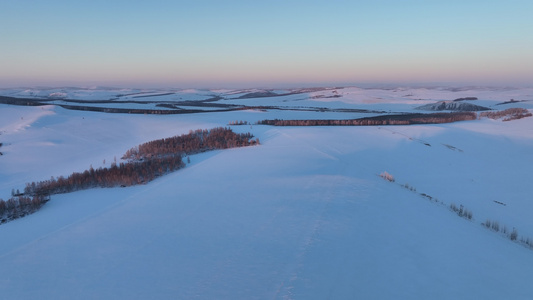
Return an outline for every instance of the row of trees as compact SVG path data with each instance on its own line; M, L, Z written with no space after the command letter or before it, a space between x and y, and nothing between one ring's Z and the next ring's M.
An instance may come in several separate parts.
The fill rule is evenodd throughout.
M450 208L453 212L457 213L458 216L465 218L469 220L472 220L473 216L473 214L470 210L466 209L463 205L460 205L458 208L457 206L454 202L450 204Z
M453 122L477 119L477 114L473 112L454 112L450 113L437 113L427 114L417 113L411 114L389 115L356 119L336 120L283 120L279 119L258 121L258 124L264 125L285 126L368 126L391 125L431 124L449 123Z
M210 130L200 130L192 131L188 134L165 139L151 141L127 151L123 158L130 162L117 164L113 162L110 168L91 168L81 173L76 172L67 177L62 176L38 182L27 183L23 195L38 197L54 194L71 192L96 187L103 187L130 186L148 182L167 173L175 171L185 166L182 160L182 155L196 153L214 149L224 149L258 144L258 140L250 141L252 137L251 133L237 134L226 128L217 128Z
M196 113L205 112L202 110L177 109L170 110L152 109L145 109L123 108L111 108L107 107L87 106L76 105L58 104L63 108L72 110L91 111L95 112L114 113L137 114L155 114L160 115L181 114Z
M526 237L520 236L520 240L519 237L517 229L513 227L512 231L509 231L509 230L506 225L500 226L499 222L488 219L481 225L483 225L487 228L492 230L496 232L500 232L506 236L511 240L513 241L522 243L531 248L533 248L533 239Z
M236 120L234 121L230 121L228 125L249 125L249 122L248 121Z
M482 112L479 117L484 117L494 119L498 119L503 118L503 121L507 121L519 119L527 117L533 116L533 114L526 109L522 108L510 108L502 111L488 112Z
M101 168L95 169L91 168L81 173L76 172L65 178L61 176L57 178L52 177L48 180L37 182L27 183L24 191L25 195L46 195L71 192L86 189L97 187L103 187L130 186L147 182L167 173L180 169L184 166L181 155L177 154L160 158L156 158L139 162L121 163L118 165L113 162L110 168Z
M223 149L248 146L259 144L259 139L252 140L253 136L249 133L234 133L230 128L219 127L209 130L201 130L191 131L187 134L151 141L140 145L127 151L121 159L134 160L138 161L155 157L163 157L167 155L171 155L176 153L188 155L216 149Z
M49 198L42 196L35 196L31 197L23 196L18 197L12 197L6 201L0 198L0 223L4 223L10 220L16 219L32 213L38 210Z
M499 222L488 219L483 223L480 224L496 232L500 232L512 241L516 242L528 247L528 248L533 249L533 238L521 236L519 236L516 227L511 231L509 231L506 225L501 226ZM474 219L472 211L466 208L462 205L457 206L455 203L451 203L449 206L450 211L454 212L460 217L464 218L471 221ZM399 185L433 202L443 204L443 202L431 196L424 193L418 193L415 187L410 186L410 185L406 183ZM390 182L394 183L396 179L392 175L385 171L378 176ZM495 201L500 204L505 205L504 203Z

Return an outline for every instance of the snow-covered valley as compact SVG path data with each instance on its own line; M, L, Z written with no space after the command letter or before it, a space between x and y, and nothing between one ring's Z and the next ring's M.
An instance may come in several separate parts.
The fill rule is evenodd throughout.
M479 98L471 103L498 110L519 106L533 112L533 89L439 88L364 89L349 87L311 90L241 91L74 89L20 89L0 90L0 95L21 98L58 98L42 106L0 105L0 198L9 199L12 189L23 189L26 183L108 165L132 147L148 141L229 124L237 119L253 125L231 126L235 132L251 132L262 145L194 154L185 168L145 184L124 188L98 188L53 196L37 213L0 225L0 290L6 299L432 299L533 299L529 284L533 275L533 249L481 224L489 220L518 231L519 239L533 238L533 191L531 169L533 161L533 117L505 122L486 118L447 124L396 126L335 126L289 127L254 125L263 119L349 119L391 113L420 113L419 106L468 97ZM147 102L203 101L219 96L215 103L253 107L249 109L165 115L104 113L67 109L55 104L66 99L115 101L134 95ZM450 204L462 205L473 213L472 221L461 217L449 209ZM385 171L395 176L394 184L378 176ZM118 103L112 104L118 108L152 104ZM430 195L433 201L419 194Z

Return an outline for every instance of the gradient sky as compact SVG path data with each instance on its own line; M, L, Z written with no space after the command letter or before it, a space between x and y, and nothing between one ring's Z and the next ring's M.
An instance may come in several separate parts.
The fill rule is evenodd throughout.
M151 87L263 87L311 85L386 84L432 84L436 83L533 86L533 0L451 0L441 1L423 0L323 1L305 0L236 1L196 0L187 1L61 0L34 1L20 0L0 0L0 87L44 85Z

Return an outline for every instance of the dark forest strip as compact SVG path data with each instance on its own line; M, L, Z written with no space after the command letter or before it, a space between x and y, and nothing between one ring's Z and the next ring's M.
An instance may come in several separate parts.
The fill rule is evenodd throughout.
M449 123L453 122L477 119L477 114L473 112L455 112L453 113L434 113L430 114L416 113L409 114L387 115L373 117L369 117L357 119L335 120L282 120L278 119L270 120L263 120L256 123L262 125L285 126L361 126L396 125L429 124Z

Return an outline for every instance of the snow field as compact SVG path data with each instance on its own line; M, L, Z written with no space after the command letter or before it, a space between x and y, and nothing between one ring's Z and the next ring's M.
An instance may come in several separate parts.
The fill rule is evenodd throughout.
M0 226L0 263L5 271L0 274L1 296L10 299L114 299L118 298L145 299L432 299L528 299L533 297L529 284L532 276L533 251L481 226L487 218L518 229L520 235L533 237L529 166L533 149L533 117L509 122L489 120L422 126L350 127L298 127L232 126L236 132L250 132L260 139L261 146L210 152L191 156L191 164L184 169L160 178L148 184L128 188L96 189L52 196L52 200L36 213ZM35 108L0 105L1 142L5 142L0 159L0 197L7 198L11 189L31 180L39 180L101 166L105 157L108 165L130 148L145 141L186 133L190 130L223 126L230 121L272 118L279 112L239 112L168 116L106 114L70 111L55 107ZM472 222L459 217L447 209L450 203L462 204L475 214ZM444 203L434 203L400 186L406 183ZM396 183L387 182L378 176L384 170L396 177ZM300 116L299 112L287 112L285 117Z

